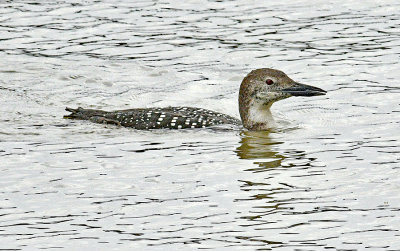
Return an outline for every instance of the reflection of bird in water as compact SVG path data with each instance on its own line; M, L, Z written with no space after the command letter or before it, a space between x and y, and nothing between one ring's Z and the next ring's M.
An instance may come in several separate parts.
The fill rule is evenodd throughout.
M306 163L302 162L303 168L316 160L315 158L307 157L306 151L294 149L286 149L281 145L285 143L279 140L279 138L270 136L273 135L277 136L276 132L268 131L244 131L240 133L241 139L240 144L235 151L238 157L242 159L254 160L255 166L250 167L245 171L262 172L275 167L282 167L282 163L286 159L291 159L285 163L285 167L296 166L296 164L291 164L291 160L296 159L303 159Z
M281 161L287 158L275 150L273 145L282 144L283 142L276 141L272 139L267 131L261 132L257 132L252 131L248 132L242 132L240 146L236 150L237 155L242 159L249 159L258 160L256 163L260 166L251 168L252 171L262 170L265 168L270 168L277 167L281 166Z
M167 128L171 129L194 128L199 128L223 124L240 124L239 120L231 116L205 109L189 107L168 107L164 108L142 108L112 111L110 112L99 110L76 108L78 109L66 108L71 113L63 118L89 120L98 123L114 124L137 129L158 129ZM241 120L244 127L249 130L265 130L269 128L273 125L273 119L270 110L271 105L276 101L287 98L291 96L308 96L325 95L327 92L319 88L298 83L289 78L286 74L281 71L267 68L252 70L243 80L240 87L239 96L239 108Z

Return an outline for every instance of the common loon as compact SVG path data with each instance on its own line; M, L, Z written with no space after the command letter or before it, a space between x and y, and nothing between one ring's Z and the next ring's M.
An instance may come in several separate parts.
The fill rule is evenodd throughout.
M228 115L201 108L185 107L142 108L123 110L118 110L109 112L101 110L88 109L84 109L80 107L76 109L68 108L65 110L72 113L63 118L74 119L89 120L93 122L107 124L112 124L139 129L160 129L167 128L172 129L195 128L200 128L223 124L243 125L243 127L249 130L266 130L272 127L273 119L270 110L271 105L275 102L293 96L310 96L325 95L326 91L319 88L308 85L301 84L294 81L283 72L278 70L267 68L252 70L243 80L240 87L239 96L239 110L242 123L237 119Z

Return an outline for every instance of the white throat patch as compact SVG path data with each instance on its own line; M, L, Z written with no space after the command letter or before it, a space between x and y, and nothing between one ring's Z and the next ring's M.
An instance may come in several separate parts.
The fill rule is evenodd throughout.
M264 124L268 126L273 127L275 124L273 117L270 110L271 105L265 105L260 102L256 101L251 103L249 108L248 119L251 123L255 124L257 123Z

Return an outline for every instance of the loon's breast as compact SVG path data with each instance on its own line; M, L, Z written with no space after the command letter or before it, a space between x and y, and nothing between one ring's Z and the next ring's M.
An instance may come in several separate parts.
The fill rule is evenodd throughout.
M231 116L205 109L190 107L168 107L164 108L143 108L113 111L109 112L100 110L87 109L79 108L77 109L65 108L72 113L64 118L70 118L88 120L98 123L115 124L127 127L131 127L137 129L159 129L166 128L173 129L196 128L202 128L222 124L232 124L239 125L241 124L239 120Z

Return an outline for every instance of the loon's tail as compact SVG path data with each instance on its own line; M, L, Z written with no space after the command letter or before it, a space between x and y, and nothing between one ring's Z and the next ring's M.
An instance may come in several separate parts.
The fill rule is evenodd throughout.
M68 119L89 120L96 123L107 124L121 125L120 121L114 120L115 119L106 118L106 114L108 114L108 112L100 110L88 109L86 109L79 107L75 109L67 107L64 109L72 114L64 115L63 118Z
M81 107L76 108L78 109L74 109L72 108L66 107L65 110L69 112L71 112L71 114L65 115L62 117L65 119L87 119L87 115L84 111L86 110Z

